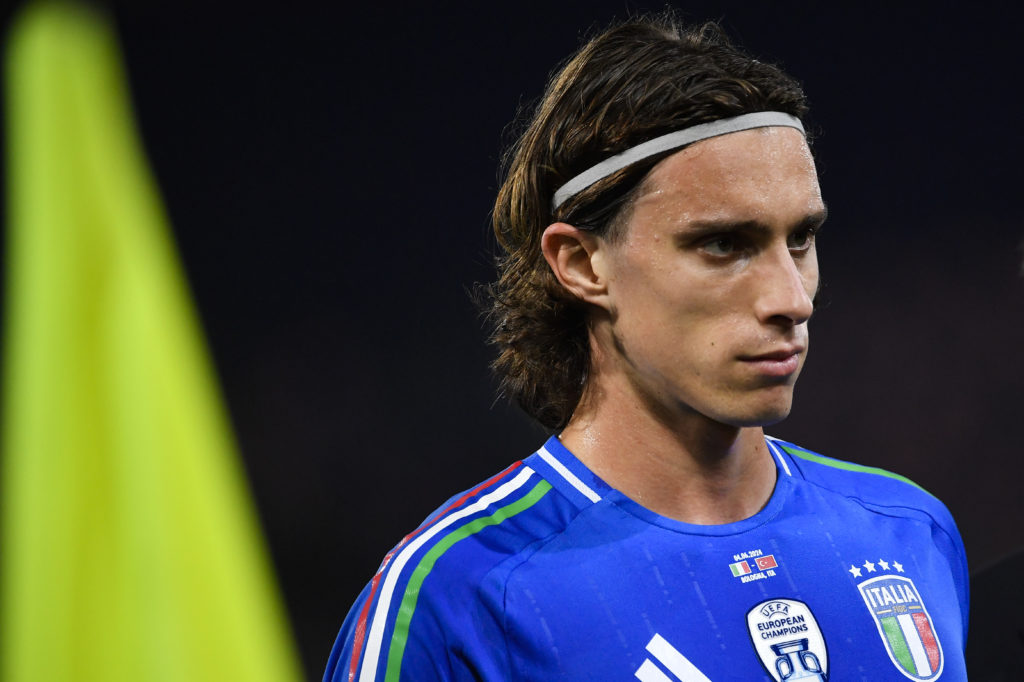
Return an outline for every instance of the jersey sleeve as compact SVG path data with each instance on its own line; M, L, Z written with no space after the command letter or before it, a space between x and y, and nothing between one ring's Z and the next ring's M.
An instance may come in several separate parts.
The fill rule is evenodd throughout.
M357 637L356 630L362 611L365 607L371 591L372 582L366 586L349 612L336 639L328 660L323 682L338 682L347 681L354 678L359 657L358 653L354 653L356 649L356 640L363 637Z
M406 585L400 596L382 589L384 570L365 588L347 616L330 655L322 682L416 681L420 682L477 680L482 679L509 679L505 640L500 614L503 605L500 594L473 588L472 584L458 581L457 574L434 570L419 588Z
M947 507L935 497L909 480L904 483L898 480L886 482L895 489L886 503L866 504L888 514L895 506L908 514L913 511L920 515L922 521L930 524L933 543L947 563L952 580L955 587L960 611L963 637L966 644L969 618L969 576L965 548L957 526Z
M439 622L429 614L424 604L418 605L412 613L413 618L404 618L409 611L409 604L395 603L393 599L384 601L380 599L380 573L364 589L346 617L330 655L323 682L363 682L391 680L422 680L426 682L456 680L449 662L448 636L452 634L452 625Z
M948 560L956 587L962 616L963 632L963 640L966 644L969 621L969 574L965 548L959 531L950 513L943 503L936 501L938 509L933 514L937 530L935 540L937 546L941 548Z
M553 487L535 471L519 462L474 488L452 499L408 536L383 560L381 568L349 612L329 660L324 682L414 681L512 679L505 628L505 567L517 564L524 552L528 553L537 539L550 535L574 508L558 495L547 495Z
M772 440L793 458L793 465L804 479L858 501L865 506L884 514L895 513L915 517L930 526L933 542L947 563L955 586L961 615L964 642L966 642L969 616L969 578L966 554L960 533L948 508L937 498L909 479L883 469L856 464L827 457L788 442Z

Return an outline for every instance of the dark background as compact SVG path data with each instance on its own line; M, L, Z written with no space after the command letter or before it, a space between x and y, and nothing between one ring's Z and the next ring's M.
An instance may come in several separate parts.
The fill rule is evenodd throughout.
M388 549L441 501L535 450L546 434L515 409L495 400L481 324L466 291L493 276L488 213L496 191L499 161L514 113L539 97L548 72L578 46L581 37L628 13L664 5L589 0L563 3L443 3L276 10L257 4L197 9L127 4L115 8L139 123L215 359L309 677L318 678L345 612ZM769 432L829 455L894 470L913 479L945 501L959 522L973 570L981 569L1024 546L1020 416L1024 383L1024 281L1022 277L1020 17L1009 5L939 2L897 6L693 2L678 6L690 20L720 19L730 35L763 60L778 62L803 82L811 100L821 184L832 215L819 243L824 303L813 322L814 351L801 379L793 416Z

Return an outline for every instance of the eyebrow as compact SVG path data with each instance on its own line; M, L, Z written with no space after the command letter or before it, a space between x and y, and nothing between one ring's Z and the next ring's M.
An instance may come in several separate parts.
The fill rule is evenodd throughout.
M696 220L687 224L680 234L688 237L699 236L724 232L743 231L766 234L773 230L769 225L759 220L709 219L711 220ZM803 229L819 227L828 219L828 206L823 206L822 210L806 215L790 228L794 232Z

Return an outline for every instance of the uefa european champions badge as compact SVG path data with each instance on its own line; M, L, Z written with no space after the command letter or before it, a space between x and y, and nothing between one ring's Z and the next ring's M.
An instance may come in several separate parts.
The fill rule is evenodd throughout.
M902 575L885 574L860 582L858 586L865 603L873 618L891 660L898 670L911 680L933 680L941 674L944 662L942 650L930 616L919 592L911 579ZM869 572L875 572L876 565L888 570L890 563L880 560L874 563L868 561L861 565ZM899 573L903 572L903 565L895 561L890 564ZM858 567L850 567L855 578L860 576L861 572Z
M825 640L814 616L807 604L797 600L780 598L762 601L747 612L747 624L752 643L764 668L776 682L800 680L807 682L826 682L828 678L828 654Z

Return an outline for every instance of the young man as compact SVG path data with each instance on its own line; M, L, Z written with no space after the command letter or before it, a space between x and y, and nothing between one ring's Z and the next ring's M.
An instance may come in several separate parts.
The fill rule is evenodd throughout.
M761 428L787 417L808 346L808 325L819 280L814 240L826 214L802 123L806 103L798 85L775 67L752 60L727 42L713 25L684 33L665 23L638 21L612 29L588 43L552 80L531 124L515 148L494 212L494 227L505 253L491 294L502 389L557 434L529 458L449 501L393 550L349 614L329 662L324 680L793 680L966 680L967 575L962 542L945 506L909 481L884 471L833 460L765 436Z

